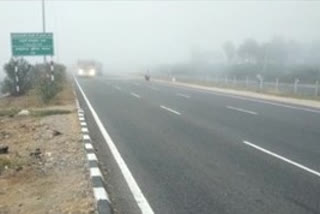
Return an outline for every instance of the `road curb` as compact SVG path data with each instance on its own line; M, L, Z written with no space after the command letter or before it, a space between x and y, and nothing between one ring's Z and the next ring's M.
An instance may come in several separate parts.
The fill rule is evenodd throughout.
M110 199L104 185L104 178L102 173L99 167L98 160L94 149L85 118L85 114L83 110L80 106L78 101L76 98L76 104L79 121L81 129L82 140L86 153L87 160L89 168L90 178L93 190L93 194L96 202L97 212L99 214L111 214L112 212Z

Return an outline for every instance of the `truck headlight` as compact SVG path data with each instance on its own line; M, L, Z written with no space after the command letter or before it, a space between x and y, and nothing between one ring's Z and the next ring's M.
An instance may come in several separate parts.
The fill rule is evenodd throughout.
M95 76L96 72L95 69L90 69L89 72L90 77L91 76Z
M79 69L78 71L78 75L83 75L84 74L84 70L83 69Z

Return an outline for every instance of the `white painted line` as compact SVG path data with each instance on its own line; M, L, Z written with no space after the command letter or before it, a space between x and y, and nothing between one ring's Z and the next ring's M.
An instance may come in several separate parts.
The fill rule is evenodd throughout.
M305 107L293 106L285 104L275 102L264 100L257 99L248 97L245 97L245 95L232 95L229 93L228 95L228 92L215 92L212 90L208 89L200 88L193 86L173 85L170 83L163 83L165 84L172 87L176 88L181 89L181 88L189 90L197 91L201 93L213 94L214 95L233 98L243 100L254 102L267 104L275 106L287 108L292 109L305 111L315 113L320 113L320 110L313 109ZM280 102L282 101L277 101Z
M179 115L181 115L181 113L170 108L162 105L160 106L163 110L164 109L172 113Z
M84 117L79 117L80 122L81 121L84 121L85 120Z
M226 106L226 108L233 110L234 110L245 113L256 115L259 113L255 112L243 109L231 106Z
M90 168L90 173L91 177L96 177L94 176L102 177L102 174L99 168L97 167L94 167Z
M181 94L182 93L178 93L175 95L179 96L189 99L191 97L189 95Z
M84 133L88 133L89 132L88 128L84 127L80 129L82 130L81 131Z
M98 161L96 155L93 153L88 153L87 155L87 159L90 161Z
M121 88L118 86L114 86L114 88L120 91L121 91Z
M131 95L137 98L141 98L141 96L137 94L132 92Z
M85 143L85 148L88 149L93 149L93 147L91 143Z
M149 86L149 88L155 91L159 91L159 89L152 86Z
M78 113L78 117L84 117L84 114L82 113Z
M78 111L78 113L84 113L83 109L80 108Z
M102 200L106 200L110 202L109 198L104 188L102 187L95 187L94 189L93 187L94 195L94 196L97 201Z
M258 150L270 155L277 158L290 164L306 171L319 177L320 177L320 172L318 172L294 161L293 161L282 156L272 152L259 146L258 146L247 141L243 141L243 143Z
M87 123L85 122L81 122L80 125L83 126L87 126Z
M151 207L138 185L131 172L126 164L118 150L110 136L104 127L102 123L85 94L83 90L77 80L75 78L75 81L82 95L96 122L98 127L102 134L105 140L105 141L109 148L122 173L135 200L137 204L140 209L142 214L154 214L154 213Z
M83 135L83 140L90 140L90 136L86 134Z

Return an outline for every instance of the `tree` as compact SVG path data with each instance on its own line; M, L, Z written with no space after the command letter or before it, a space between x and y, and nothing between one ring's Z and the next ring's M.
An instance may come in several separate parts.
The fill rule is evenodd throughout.
M222 49L223 47L223 49L228 61L228 63L232 64L232 62L233 62L236 55L236 48L233 42L232 41L228 41L224 43Z
M243 62L256 64L257 63L261 61L262 55L263 57L262 51L257 41L251 38L247 39L239 46L239 47L237 51L239 56Z
M7 63L4 65L4 69L6 73L6 76L1 86L1 89L2 93L9 93L14 96L21 95L27 92L31 87L31 80L30 75L32 68L32 67L27 61L22 58L21 58L16 61L12 59ZM19 67L18 68L18 72L16 74L15 70L15 66ZM17 84L19 87L19 92L17 89Z

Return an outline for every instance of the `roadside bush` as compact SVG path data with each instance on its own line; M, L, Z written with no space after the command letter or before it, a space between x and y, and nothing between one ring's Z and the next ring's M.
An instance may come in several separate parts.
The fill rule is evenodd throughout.
M1 85L1 92L4 93L9 93L12 95L16 96L24 94L30 89L32 85L31 82L31 75L32 67L27 61L22 58L16 61L16 62L12 59L7 63L4 66L4 71L6 72L6 76L4 80ZM18 67L17 77L18 75L19 83L19 89L20 87L19 93L16 89L16 80L15 67L16 63Z
M37 65L36 65L34 70L33 75L35 75L33 79L34 84L36 87L41 99L44 103L47 103L52 99L63 89L64 85L66 82L66 69L64 65L59 64L55 64L54 75L54 81L52 81L50 75L47 71L49 70L49 65L39 64Z

